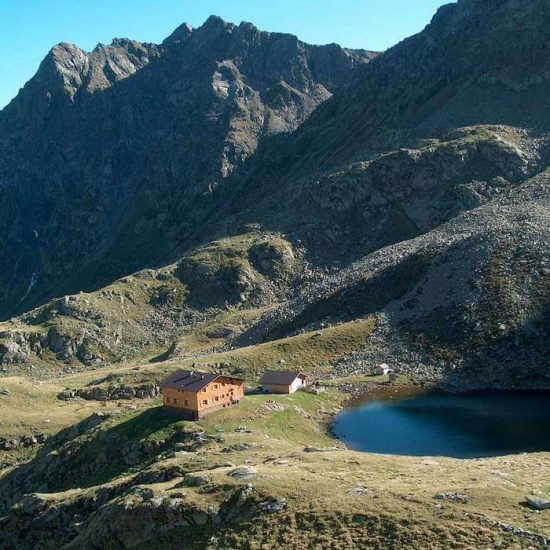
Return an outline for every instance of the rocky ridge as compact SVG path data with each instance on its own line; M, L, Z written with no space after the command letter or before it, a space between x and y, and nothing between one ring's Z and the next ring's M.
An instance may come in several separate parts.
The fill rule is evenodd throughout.
M0 300L0 315L5 318L65 294L96 289L134 271L175 261L194 242L204 242L204 235L196 236L217 201L223 181L252 155L264 138L292 131L308 117L315 107L348 81L354 69L374 57L371 52L347 50L336 45L310 46L289 35L261 32L248 22L237 26L212 16L197 30L184 24L159 46L117 38L108 46L100 45L90 54L69 43L53 47L35 76L0 114L0 184L4 197L0 228L5 237L0 248L0 262L12 267L4 272Z
M380 250L300 290L296 297L272 311L240 338L243 344L313 329L318 326L347 321L352 318L374 315L378 316L378 330L363 351L335 366L335 374L340 376L363 371L381 362L389 362L401 372L416 378L442 379L450 386L483 388L548 387L547 357L549 268L548 230L549 226L549 177L546 171L505 196L464 214L419 237Z

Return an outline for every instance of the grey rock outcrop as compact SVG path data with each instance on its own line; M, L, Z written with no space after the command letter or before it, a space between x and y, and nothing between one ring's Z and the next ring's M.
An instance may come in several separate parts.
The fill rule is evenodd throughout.
M216 202L227 177L245 163L265 137L292 131L337 89L349 81L354 68L375 57L371 52L347 50L336 45L311 46L290 35L261 32L248 22L237 26L212 16L197 30L184 25L159 46L118 38L109 45L99 45L90 53L65 42L54 47L17 97L0 114L0 183L4 196L0 225L3 236L0 263L13 266L1 275L0 316L5 318L53 297L84 289L96 288L155 262L171 262L175 250L183 251L194 239Z

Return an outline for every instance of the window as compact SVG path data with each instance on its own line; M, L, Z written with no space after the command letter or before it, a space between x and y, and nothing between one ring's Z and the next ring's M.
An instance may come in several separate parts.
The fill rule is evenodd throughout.
M202 392L206 392L207 391L206 387L202 389Z
M217 390L219 386L217 385L219 384L214 384L214 389L216 389Z
M219 401L219 397L217 395L215 398L215 401Z
M207 405L208 404L208 400L203 400L202 403L203 405Z
M186 406L189 404L188 400L185 400L184 403Z

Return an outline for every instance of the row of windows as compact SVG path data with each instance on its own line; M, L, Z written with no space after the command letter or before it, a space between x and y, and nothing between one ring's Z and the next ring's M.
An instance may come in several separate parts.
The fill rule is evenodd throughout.
M166 398L167 404L173 403L171 404L177 404L178 402L179 401L175 398L166 397L168 398ZM185 406L189 405L189 404L188 400L184 400L184 404Z
M213 389L216 390L222 388L224 388L230 384L222 383L216 383L214 384L213 385ZM208 387L206 387L201 390L203 393L207 392Z
M220 395L222 396L216 396L210 400L206 399L202 400L202 405L208 405L209 401L214 402L219 402L221 397L222 398L229 398L233 395L233 391L230 391L232 392L225 394ZM167 404L172 404L177 405L179 401L175 398L166 397ZM183 403L184 407L189 405L189 401L184 399Z
M229 392L231 393L223 394L220 396L216 396L213 398L209 400L210 399L206 399L202 400L202 404L204 405L208 405L210 401L211 402L219 402L220 400L220 398L230 398L233 394L233 392Z
M221 388L231 387L231 385L230 384L222 383L217 383L213 384L213 389L216 390L217 390ZM201 392L206 393L208 390L208 386L201 390ZM180 393L184 392L185 390L180 389L176 390Z

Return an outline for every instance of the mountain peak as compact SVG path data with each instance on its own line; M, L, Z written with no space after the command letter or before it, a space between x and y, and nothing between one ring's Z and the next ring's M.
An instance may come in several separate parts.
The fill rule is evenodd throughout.
M251 32L260 32L258 28L252 23L247 21L242 21L239 26L239 29L243 30L247 30Z
M220 17L216 15L210 15L200 28L204 28L209 29L216 28L230 28L236 26L231 23L227 22Z
M252 155L264 138L296 129L320 103L351 79L354 68L371 57L334 47L309 46L290 35L260 31L246 21L237 26L213 15L197 30L184 22L159 46L118 38L87 53L71 43L56 45L37 74L0 118L0 141L12 140L17 153L8 157L15 173L18 165L36 166L33 171L44 174L44 185L38 185L40 192L26 194L32 203L37 234L50 235L51 241L40 241L42 259L36 261L36 236L21 229L16 233L30 239L30 246L13 243L14 254L21 256L22 247L30 252L21 267L42 274L21 306L27 306L38 292L57 293L43 272L66 269L65 246L53 239L58 229L49 230L42 208L49 200L64 202L56 194L59 181L78 181L94 198L95 211L77 205L60 214L58 227L83 228L82 215L94 219L94 239L116 247L115 255L123 251L105 229L114 221L138 227L150 224L139 210L128 212L122 206L151 182L146 201L152 200L151 190L163 197L172 196L171 184L182 207L199 212L204 192L209 195ZM9 301L17 304L27 289L3 290L0 283L0 309ZM111 278L126 272L126 257L98 276ZM177 240L183 240L192 232L191 222L178 222ZM170 209L162 198L153 208L162 219ZM17 128L37 128L26 134L30 147L19 136ZM136 256L136 268L153 253L140 251ZM28 208L21 206L21 221L28 228ZM26 272L14 280L16 284L25 286ZM43 157L29 157L31 149L45 152ZM0 148L0 173L3 162L6 149ZM85 254L87 245L79 244L78 255ZM26 190L23 178L17 190ZM74 236L75 242L84 243L85 239ZM101 155L101 170L95 160ZM66 275L54 276L61 282ZM10 204L22 203L17 197Z
M217 15L213 14L212 14L205 20L204 25L209 25L207 26L214 25L224 25L228 24L224 19Z
M192 26L188 23L184 22L184 23L177 27L162 43L164 45L175 43L185 43L191 36L194 30Z
M116 38L108 45L100 43L89 53L73 43L61 42L53 46L41 63L36 74L24 87L20 94L34 99L36 108L40 105L46 106L56 101L73 101L80 92L92 93L109 87L114 83L131 75L144 66L148 64L151 58L159 55L158 47L153 44L145 44L125 38Z
M87 65L89 54L74 44L65 42L54 45L42 62L33 82L42 84L48 87L50 93L61 88L66 91L68 95L72 96L81 83L81 74Z

